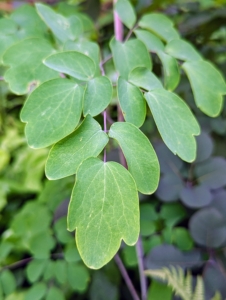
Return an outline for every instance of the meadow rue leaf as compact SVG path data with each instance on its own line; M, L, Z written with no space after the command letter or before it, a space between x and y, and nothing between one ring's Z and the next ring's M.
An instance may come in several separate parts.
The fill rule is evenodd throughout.
M68 278L68 282L73 290L82 293L87 289L89 281L89 275L88 270L84 265L80 265L75 263L69 263L71 264L67 264L67 270Z
M67 270L67 262L64 260L57 259L59 260L55 261L55 276L58 282L58 283L63 284L64 284L68 281Z
M146 136L136 127L132 124L125 122L119 122L113 124L110 129L109 136L112 138L116 139L122 149L126 159L129 171L132 175L136 183L138 189L141 193L146 194L150 194L154 192L157 188L159 181L159 176L160 172L158 159L154 150L150 142Z
M77 169L82 162L86 159L90 157L97 157L106 145L108 141L108 136L102 131L101 127L98 122L93 119L89 114L79 127L71 134L59 142L54 145L49 154L46 164L46 176L50 179L54 180L75 174Z
M61 290L54 286L50 286L50 287L47 294L46 299L47 300L65 300L65 298L63 292Z
M181 39L176 39L172 40L166 45L165 50L168 54L178 59L186 61L191 61L202 60L202 58L200 54L196 50L190 43Z
M206 206L211 203L212 199L212 195L208 187L207 187L200 185L201 186L188 187L184 187L181 191L180 196L181 200L187 207L196 208L200 208L204 206Z
M27 93L31 90L33 85L37 85L43 82L59 76L56 72L50 69L43 65L42 60L46 57L55 52L50 43L43 39L37 38L30 38L22 41L14 45L7 50L3 56L3 63L10 66L10 69L5 73L4 77L5 81L9 83L10 89L16 94L22 95Z
M9 19L2 19L4 18L0 19L0 33L1 31L0 40L0 59L5 51L12 45L19 40L16 34L17 30L17 24L11 20Z
M98 76L100 77L96 77L88 82L85 90L83 102L83 110L84 116L90 114L91 116L95 116L101 113L108 106L111 101L112 97L112 93L113 91L111 81L105 76Z
M159 131L165 143L170 150L175 154L176 154L184 160L188 162L192 162L195 158L196 154L196 143L194 135L199 135L200 129L198 124L195 118L189 108L182 99L175 94L170 92L163 89L156 89L151 92L146 93L145 97L148 103Z
M183 182L181 178L176 174L172 173L169 173L162 176L161 176L157 191L156 192L156 196L157 194L158 198L165 202L172 202L179 199L180 192L183 187Z
M144 30L138 29L134 31L134 32L137 38L143 42L146 46L148 50L155 53L159 51L164 51L164 47L165 48L163 43L157 36L146 30Z
M136 15L133 7L129 0L118 0L115 5L115 10L119 16L119 17L123 24L125 24L130 30L135 25L136 19Z
M170 40L179 38L179 33L175 30L173 22L166 16L162 14L158 13L150 13L152 14L147 14L143 16L139 22L139 26L143 28L147 29L153 32L165 41L169 42Z
M85 55L79 52L75 51L66 51L64 52L56 53L48 57L44 60L44 64L50 68L59 72L61 72L76 78L80 80L87 81L89 80L94 76L95 72L95 65L92 59Z
M206 186L210 189L217 189L222 187L226 185L226 161L224 158L220 157L214 157L207 160L196 165L194 171L196 177L198 182L202 185Z
M26 269L26 273L28 280L32 283L36 281L40 278L43 273L45 269L47 264L48 264L48 260L34 259L28 264Z
M21 120L27 124L25 130L28 143L32 148L39 148L46 147L60 140L72 132L78 124L81 115L82 107L83 88L82 87L67 79L60 78L45 82L33 91L28 98L21 112Z
M146 102L139 88L128 82L124 79L121 77L119 77L118 82L117 89L118 97L122 113L126 121L131 123L138 127L141 127L144 122L146 114Z
M78 35L78 31L80 34L82 24L81 23L79 19L75 16L67 18L57 13L52 9L49 7L45 5L40 3L36 3L36 8L38 13L42 19L51 30L56 37L62 42L66 42L68 40L74 40Z
M42 282L39 282L35 284L30 288L29 288L27 293L26 294L24 298L26 300L39 300L43 299L44 295L46 294L47 288L46 284Z
M153 68L152 67L152 63L148 52L145 46L140 40L136 39L131 39L123 43L120 42L113 38L110 43L110 47L113 55L114 64L116 69L119 73L124 79L128 79L128 74L129 76L130 71L137 67L145 67L149 69Z
M197 148L197 154L195 162L201 162L209 158L211 155L213 151L213 142L209 135L207 133L203 132L201 132L201 133L197 138L196 136Z
M128 78L129 82L130 82L137 86L145 89L149 91L150 90L152 90L156 88L161 88L163 87L162 84L158 78L148 69L144 67L140 67L133 69L130 73Z
M100 74L100 70L99 66L100 62L100 50L98 44L94 42L92 42L88 40L77 40L75 41L67 41L64 46L64 50L67 51L69 50L74 51L80 52L88 56L92 59L95 64L96 68L95 76L99 76Z
M158 55L163 65L164 78L164 82L165 88L171 91L173 91L177 86L180 80L180 75L179 71L178 64L175 58L167 54L162 51L158 51L157 55Z
M186 62L182 66L186 73L189 79L192 89L197 107L206 114L211 117L216 117L220 113L222 106L223 98L222 100L222 95L226 94L226 85L222 76L218 70L210 63L205 61L199 60L199 61Z
M100 268L112 259L118 250L122 239L129 245L134 245L138 239L139 231L139 203L136 185L130 173L124 167L117 163L113 162L109 162L105 163L96 158L90 158L82 163L77 172L76 183L72 193L71 199L68 212L68 229L71 231L76 229L76 240L78 249L81 256L87 266L94 269Z
M221 246L226 240L226 229L225 220L221 213L214 208L205 208L200 210L193 215L190 220L189 225L191 235L196 242L201 245L212 248L217 248Z
M12 272L11 271L6 269L7 270L2 270L0 276L0 284L5 295L8 295L13 292L16 288L16 280Z

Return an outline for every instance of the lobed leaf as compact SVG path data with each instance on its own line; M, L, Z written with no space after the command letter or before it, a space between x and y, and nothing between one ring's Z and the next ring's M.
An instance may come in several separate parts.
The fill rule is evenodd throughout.
M166 16L162 14L156 13L150 13L152 14L147 14L142 17L139 23L139 26L143 28L147 29L153 32L165 41L169 42L170 40L179 38L179 35L174 26L173 22Z
M26 123L25 133L30 147L35 148L39 148L46 147L60 140L72 132L78 124L81 115L82 107L83 88L72 81L60 78L45 82L32 92L28 98L21 112L21 120Z
M125 122L119 122L113 124L110 129L109 134L110 137L116 139L122 149L126 159L128 166L128 170L132 175L136 183L138 189L141 193L146 194L151 194L156 190L158 185L160 172L158 159L154 150L150 142L146 136L136 127L132 124Z
M118 80L117 90L120 106L122 110L123 115L126 121L131 123L138 127L141 127L144 122L146 114L146 103L142 93L141 92L139 88L128 82L120 76Z
M38 85L41 83L59 76L58 73L44 66L42 62L44 58L45 58L54 52L54 50L49 42L43 39L37 38L32 38L30 39L26 39L14 45L7 50L3 56L3 63L10 66L10 69L5 73L4 77L5 81L9 83L10 89L16 94L22 95L27 93L31 90L33 85Z
M83 81L87 81L89 80L94 76L95 72L95 65L92 59L88 57L88 56L76 51L66 51L64 52L56 53L48 57L44 60L44 64L48 67L59 72L61 72L76 78Z
M54 145L49 154L46 164L46 175L49 179L54 180L58 179L75 174L77 169L81 163L85 160L90 157L94 157L98 156L108 142L108 138L106 134L102 131L101 127L98 122L93 119L89 114L79 127L71 134L65 138Z
M76 183L71 196L68 213L68 229L71 231L76 229L76 240L78 249L81 256L87 266L94 269L100 268L108 262L117 253L122 238L127 244L132 245L136 243L139 233L139 203L136 185L131 175L124 167L117 163L113 162L109 162L105 163L96 158L90 158L82 163L77 172Z
M184 160L188 162L194 161L196 154L196 143L194 135L199 135L200 129L198 124L195 118L187 105L177 95L163 89L156 89L151 92L146 93L145 97L148 103L159 131L165 143L170 150L175 154L176 154Z
M182 67L186 72L190 82L193 92L195 100L197 106L200 110L206 114L211 117L216 117L220 113L222 106L223 98L222 100L222 95L226 94L226 85L222 76L218 70L210 63L205 61L200 60L196 61L188 62L184 63Z
M145 67L151 70L152 64L149 54L145 46L140 40L136 39L130 39L130 40L123 43L120 42L113 38L110 43L110 46L112 53L115 66L116 69L119 73L124 79L128 79L129 74L134 68L139 67Z
M159 51L164 51L164 47L165 49L163 42L157 36L146 30L138 29L133 32L135 33L137 38L143 42L146 46L148 50L148 51L156 53Z
M113 91L111 81L105 76L100 76L94 78L87 83L87 86L84 94L83 105L83 110L84 116L90 114L91 116L95 116L99 114L103 111L104 111L111 101L112 97L112 93Z

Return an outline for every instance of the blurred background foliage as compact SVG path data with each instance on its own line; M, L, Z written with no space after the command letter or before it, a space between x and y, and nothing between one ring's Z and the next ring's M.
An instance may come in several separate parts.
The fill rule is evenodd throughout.
M3 79L5 67L0 66L0 249L0 299L11 300L57 300L82 299L101 300L132 299L114 260L100 270L96 271L89 270L82 262L75 245L74 238L66 229L66 219L67 207L74 180L74 176L55 181L49 181L45 178L44 165L49 149L33 150L28 148L24 135L24 126L19 119L19 113L26 97L12 94ZM163 144L153 122L150 111L142 129L154 145L160 161L162 173L159 188L153 196L140 196L141 206L141 233L145 257L145 269L157 269L174 265L191 271L194 279L198 274L203 277L205 288L205 298L226 299L226 153L225 149L226 135L226 105L223 109L221 115L213 119L206 116L198 110L194 104L190 85L182 73L181 81L176 91L191 107L202 128L202 134L197 138L198 148L196 162L187 164L171 153ZM217 66L226 78L226 0L177 1L169 0L132 0L138 16L151 11L161 11L173 19L183 38L193 43L203 56ZM53 37L39 18L32 5L33 1L1 1L0 6L0 58L7 48L22 39L40 35L54 41ZM66 16L76 14L81 20L89 36L101 45L103 58L107 58L109 54L108 42L113 34L112 1L104 0L70 0L66 1L42 1L51 5L60 13ZM137 290L140 289L135 247L122 245L119 253ZM148 279L149 288L148 297L152 300L178 299L173 296L172 290L161 282ZM114 81L116 77L112 61L110 59L105 66L107 75ZM118 155L114 142L108 150L108 159L118 161ZM155 74L162 76L161 64L157 56L153 56ZM115 99L113 99L110 114L114 120L116 116ZM3 22L15 21L18 28L13 28ZM102 117L97 117L98 121L102 124ZM89 17L83 15L84 11Z

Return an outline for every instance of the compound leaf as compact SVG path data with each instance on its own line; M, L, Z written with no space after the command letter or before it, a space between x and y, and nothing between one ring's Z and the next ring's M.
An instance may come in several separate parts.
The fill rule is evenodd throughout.
M108 142L108 136L102 131L101 127L98 122L88 115L78 129L68 136L54 145L49 154L46 164L46 176L50 179L54 180L58 179L75 174L77 169L82 162L83 161L90 157L94 157L98 156Z
M108 106L111 101L112 97L112 91L113 93L111 81L105 76L98 76L100 77L96 77L88 82L84 95L83 108L84 117L88 114L92 115L90 116L95 116L99 114Z
M154 192L157 188L159 180L159 166L158 159L154 150L150 142L146 136L136 127L132 124L124 122L119 122L113 124L110 129L109 136L117 140L124 154L128 165L128 169L132 175L136 183L138 189L141 193L146 194L150 194Z
M166 45L165 50L168 54L178 59L186 61L191 61L202 60L202 58L200 54L196 50L190 43L181 39L176 39L172 40Z
M90 58L86 55L76 51L66 51L64 52L56 53L46 58L44 62L45 65L52 69L66 74L76 78L80 80L87 81L91 79L94 76L96 67L92 59Z
M146 99L150 108L159 131L165 143L170 150L175 154L176 154L184 160L188 162L194 161L196 154L196 143L194 135L199 135L200 129L198 124L195 118L187 105L175 94L170 92L163 89L156 89L152 91L145 94Z
M36 8L39 15L46 24L51 30L56 37L62 42L66 42L68 40L75 40L75 38L77 38L79 34L82 30L82 24L80 20L75 16L74 16L67 18L55 12L54 10L47 6L40 3L36 3Z
M157 54L159 57L163 65L164 78L164 82L165 88L171 91L173 91L177 86L180 80L180 75L179 71L178 64L175 58L167 54L162 51L158 51Z
M169 42L170 40L179 38L179 33L175 30L173 22L166 16L162 14L156 13L152 13L143 16L140 21L139 24L140 27L147 29L153 32L165 41Z
M115 9L120 18L123 24L124 23L130 30L135 25L136 19L136 15L134 9L129 0L118 0L115 5Z
M110 47L113 55L113 58L116 69L119 73L124 79L128 79L128 75L134 68L139 67L145 67L149 69L151 69L152 65L151 61L150 56L145 46L140 40L136 39L130 39L130 40L123 43L120 42L113 38L110 43Z
M58 73L50 69L43 65L42 60L54 52L54 50L50 44L46 40L38 38L30 38L22 41L14 45L7 50L3 56L3 63L12 67L5 73L4 78L9 84L11 90L16 94L22 95L28 93L31 89L33 85L37 85L43 82L59 76Z
M138 195L136 185L130 173L124 167L117 163L113 162L109 162L105 163L96 158L90 158L82 163L77 172L76 183L72 193L68 214L68 229L71 231L76 229L76 240L78 249L81 256L84 261L90 268L97 269L108 263L118 250L122 239L128 244L132 245L136 243L139 233L139 206Z
M21 112L21 120L27 124L25 130L29 146L33 148L39 148L46 147L60 140L72 132L77 125L80 119L82 108L82 103L83 89L82 87L67 79L58 78L60 79L55 79L45 82L33 91L28 98Z
M138 67L131 71L131 72L129 75L129 82L130 82L137 86L145 89L149 91L150 90L152 90L156 88L161 88L163 87L161 82L159 80L149 69L142 67Z
M186 73L189 79L193 92L195 100L197 107L210 117L216 117L220 113L222 106L223 98L222 100L222 95L226 94L226 85L222 76L218 70L210 63L205 61L200 60L198 61L186 62L182 66Z
M142 93L141 92L139 88L128 82L124 79L121 77L119 77L118 82L118 90L117 88L119 102L122 110L122 112L126 121L131 123L138 127L142 127L141 126L144 122L146 114L146 103Z

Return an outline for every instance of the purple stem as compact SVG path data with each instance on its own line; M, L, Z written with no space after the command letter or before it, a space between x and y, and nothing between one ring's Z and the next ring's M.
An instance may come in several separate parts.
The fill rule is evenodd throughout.
M106 134L107 130L107 113L105 109L103 114L104 124L104 131ZM104 162L106 162L106 148L105 146L104 153Z
M129 290L131 294L133 299L136 300L140 300L140 299L130 279L126 270L126 269L123 264L118 254L116 254L114 258L115 261L120 271L122 276L124 279Z
M141 294L141 298L142 300L146 300L147 298L147 281L146 277L144 273L144 265L143 256L144 258L142 243L140 236L136 244L136 250L138 261L139 272L140 276Z

